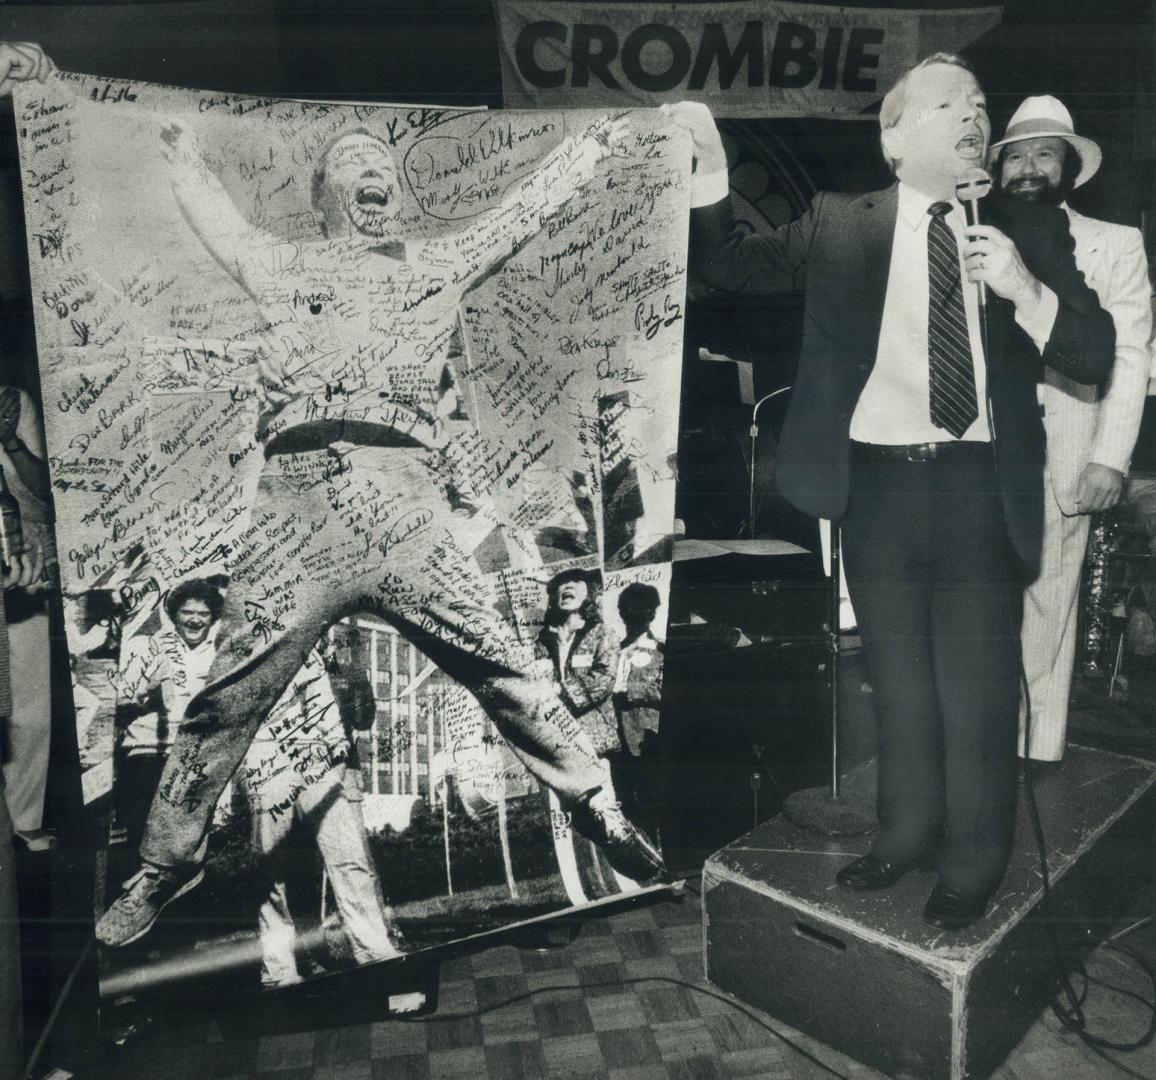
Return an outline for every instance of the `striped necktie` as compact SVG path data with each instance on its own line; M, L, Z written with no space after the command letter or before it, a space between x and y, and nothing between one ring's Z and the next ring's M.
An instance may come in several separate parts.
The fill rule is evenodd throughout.
M928 231L929 305L928 338L930 421L959 439L978 417L974 370L962 289L958 252L955 237L943 217L952 208L949 202L935 202L929 208L930 219Z

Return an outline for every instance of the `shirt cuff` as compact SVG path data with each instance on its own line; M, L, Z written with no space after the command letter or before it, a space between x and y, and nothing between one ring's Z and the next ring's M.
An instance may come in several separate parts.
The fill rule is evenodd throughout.
M1055 293L1048 287L1041 284L1041 291L1039 299L1035 304L1027 308L1016 307L1016 321L1032 339L1041 353L1049 340L1058 311L1059 303Z
M729 173L725 168L715 172L704 175L696 175L692 178L691 195L691 207L697 208L713 204L720 201L729 194Z

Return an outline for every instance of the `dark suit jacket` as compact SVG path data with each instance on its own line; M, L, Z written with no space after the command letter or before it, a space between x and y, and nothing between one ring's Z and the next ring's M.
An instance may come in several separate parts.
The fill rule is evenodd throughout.
M847 507L849 476L849 426L853 411L874 364L888 279L898 202L897 185L866 196L819 194L804 216L770 234L751 234L736 228L728 199L692 212L690 266L710 285L735 291L766 293L805 288L805 323L800 363L778 453L775 479L780 492L804 513L839 521ZM1014 549L1033 576L1038 563L1042 530L1045 435L1035 391L1046 363L1078 382L1099 383L1108 375L1114 355L1114 324L1076 268L1067 221L1058 207L1002 203L992 196L984 202L984 220L1001 228L1015 243L1030 271L1057 294L1061 305L1043 356L1015 321L1013 304L990 294L988 376L1007 532Z

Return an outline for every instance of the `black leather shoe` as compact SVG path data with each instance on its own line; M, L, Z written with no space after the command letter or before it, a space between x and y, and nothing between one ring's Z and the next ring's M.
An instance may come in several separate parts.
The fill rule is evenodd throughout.
M951 932L962 930L982 918L987 908L991 898L990 894L977 894L965 892L939 882L933 890L924 908L923 918L926 923L942 931Z
M884 861L870 854L866 854L839 870L836 875L836 882L841 886L858 891L867 891L888 888L900 880L905 874L914 869L932 869L932 856L926 855L914 861L901 863Z

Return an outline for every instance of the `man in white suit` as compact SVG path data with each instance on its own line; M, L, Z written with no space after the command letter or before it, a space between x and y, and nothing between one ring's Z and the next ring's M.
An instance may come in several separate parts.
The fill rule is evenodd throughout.
M1058 763L1063 757L1075 647L1079 581L1091 515L1118 503L1141 419L1148 378L1147 344L1151 330L1150 290L1142 236L1139 230L1085 217L1065 203L1070 191L1090 180L1101 164L1101 150L1094 141L1075 133L1069 110L1052 95L1026 98L1010 119L1004 138L992 145L994 179L1009 197L1059 204L1069 217L1077 265L1116 324L1116 353L1112 372L1105 387L1078 385L1050 367L1039 389L1047 438L1044 538L1040 576L1026 590L1021 642L1030 698L1030 725L1020 735L1020 754L1034 762ZM1021 711L1026 720L1028 702Z

